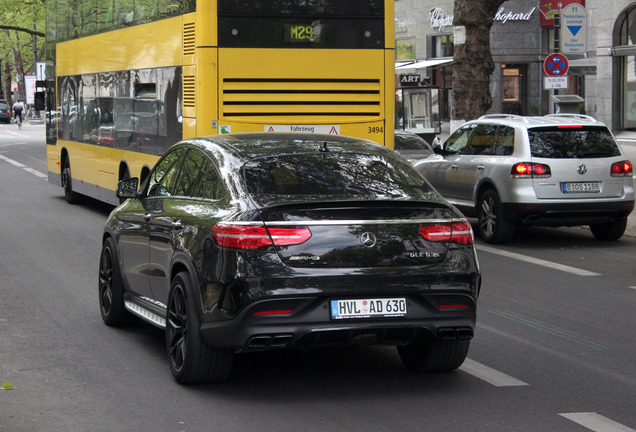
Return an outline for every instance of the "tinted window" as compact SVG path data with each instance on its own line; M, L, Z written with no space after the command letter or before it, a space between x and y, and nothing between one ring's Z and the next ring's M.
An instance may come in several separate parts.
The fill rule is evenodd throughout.
M470 135L472 131L476 126L476 124L470 124L460 128L451 135L447 140L445 144L445 151L456 153L460 151L467 145Z
M328 0L302 1L275 0L258 2L243 0L219 0L218 5L219 16L218 27L219 45L225 47L270 47L303 48L313 47L326 48L382 48L384 44L384 2L380 0Z
M494 155L512 155L514 148L514 128L506 126L499 126L497 133L497 137L494 150Z
M149 177L148 192L148 196L170 196L174 194L178 172L181 160L181 156L186 149L182 148L178 148L167 154L157 165L151 173Z
M588 158L609 157L620 156L620 151L610 132L606 127L592 126L585 126L581 127L545 127L529 129L528 131L532 155L533 157L550 158Z
M9 107L7 103L5 102L0 102L0 109L5 110L9 109Z
M363 154L359 155L347 154L330 153L326 154L310 154L288 155L260 159L244 165L244 176L249 193L256 195L310 195L347 196L368 196L387 195L393 197L409 196L418 199L426 199L426 194L432 190L414 169L398 158L386 159L378 155Z
M202 152L196 149L190 149L185 157L180 170L179 179L176 184L174 195L183 196L195 196L195 187L199 184L201 177L205 175L205 171L207 167L207 158Z
M474 130L471 136L468 144L461 152L461 154L476 155L488 155L492 154L497 130L497 125L491 124L479 124Z

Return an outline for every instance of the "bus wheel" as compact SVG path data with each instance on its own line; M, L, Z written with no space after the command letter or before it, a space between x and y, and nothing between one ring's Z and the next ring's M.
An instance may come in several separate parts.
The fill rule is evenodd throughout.
M72 186L72 180L70 166L69 162L65 162L63 166L62 173L62 186L64 190L65 200L70 204L77 204L79 201L79 197L77 193L73 191Z

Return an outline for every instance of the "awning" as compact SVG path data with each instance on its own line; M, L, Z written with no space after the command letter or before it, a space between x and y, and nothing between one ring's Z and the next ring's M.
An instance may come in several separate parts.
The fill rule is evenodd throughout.
M429 59L406 64L402 62L397 62L395 68L396 72L406 72L412 70L436 67L442 66L447 64L453 61L453 58L432 58L434 59Z

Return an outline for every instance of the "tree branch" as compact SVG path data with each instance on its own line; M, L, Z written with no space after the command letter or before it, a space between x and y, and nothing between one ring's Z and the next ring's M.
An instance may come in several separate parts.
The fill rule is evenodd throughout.
M3 25L0 24L0 29L13 30L21 32L24 32L33 35L41 37L45 37L45 33L41 32L31 29L13 26Z

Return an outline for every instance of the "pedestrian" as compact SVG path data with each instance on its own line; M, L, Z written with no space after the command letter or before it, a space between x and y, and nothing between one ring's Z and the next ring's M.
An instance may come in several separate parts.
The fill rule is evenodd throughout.
M17 99L12 108L13 109L14 117L17 123L20 124L22 123L22 113L24 109L24 105L22 103L19 99Z

